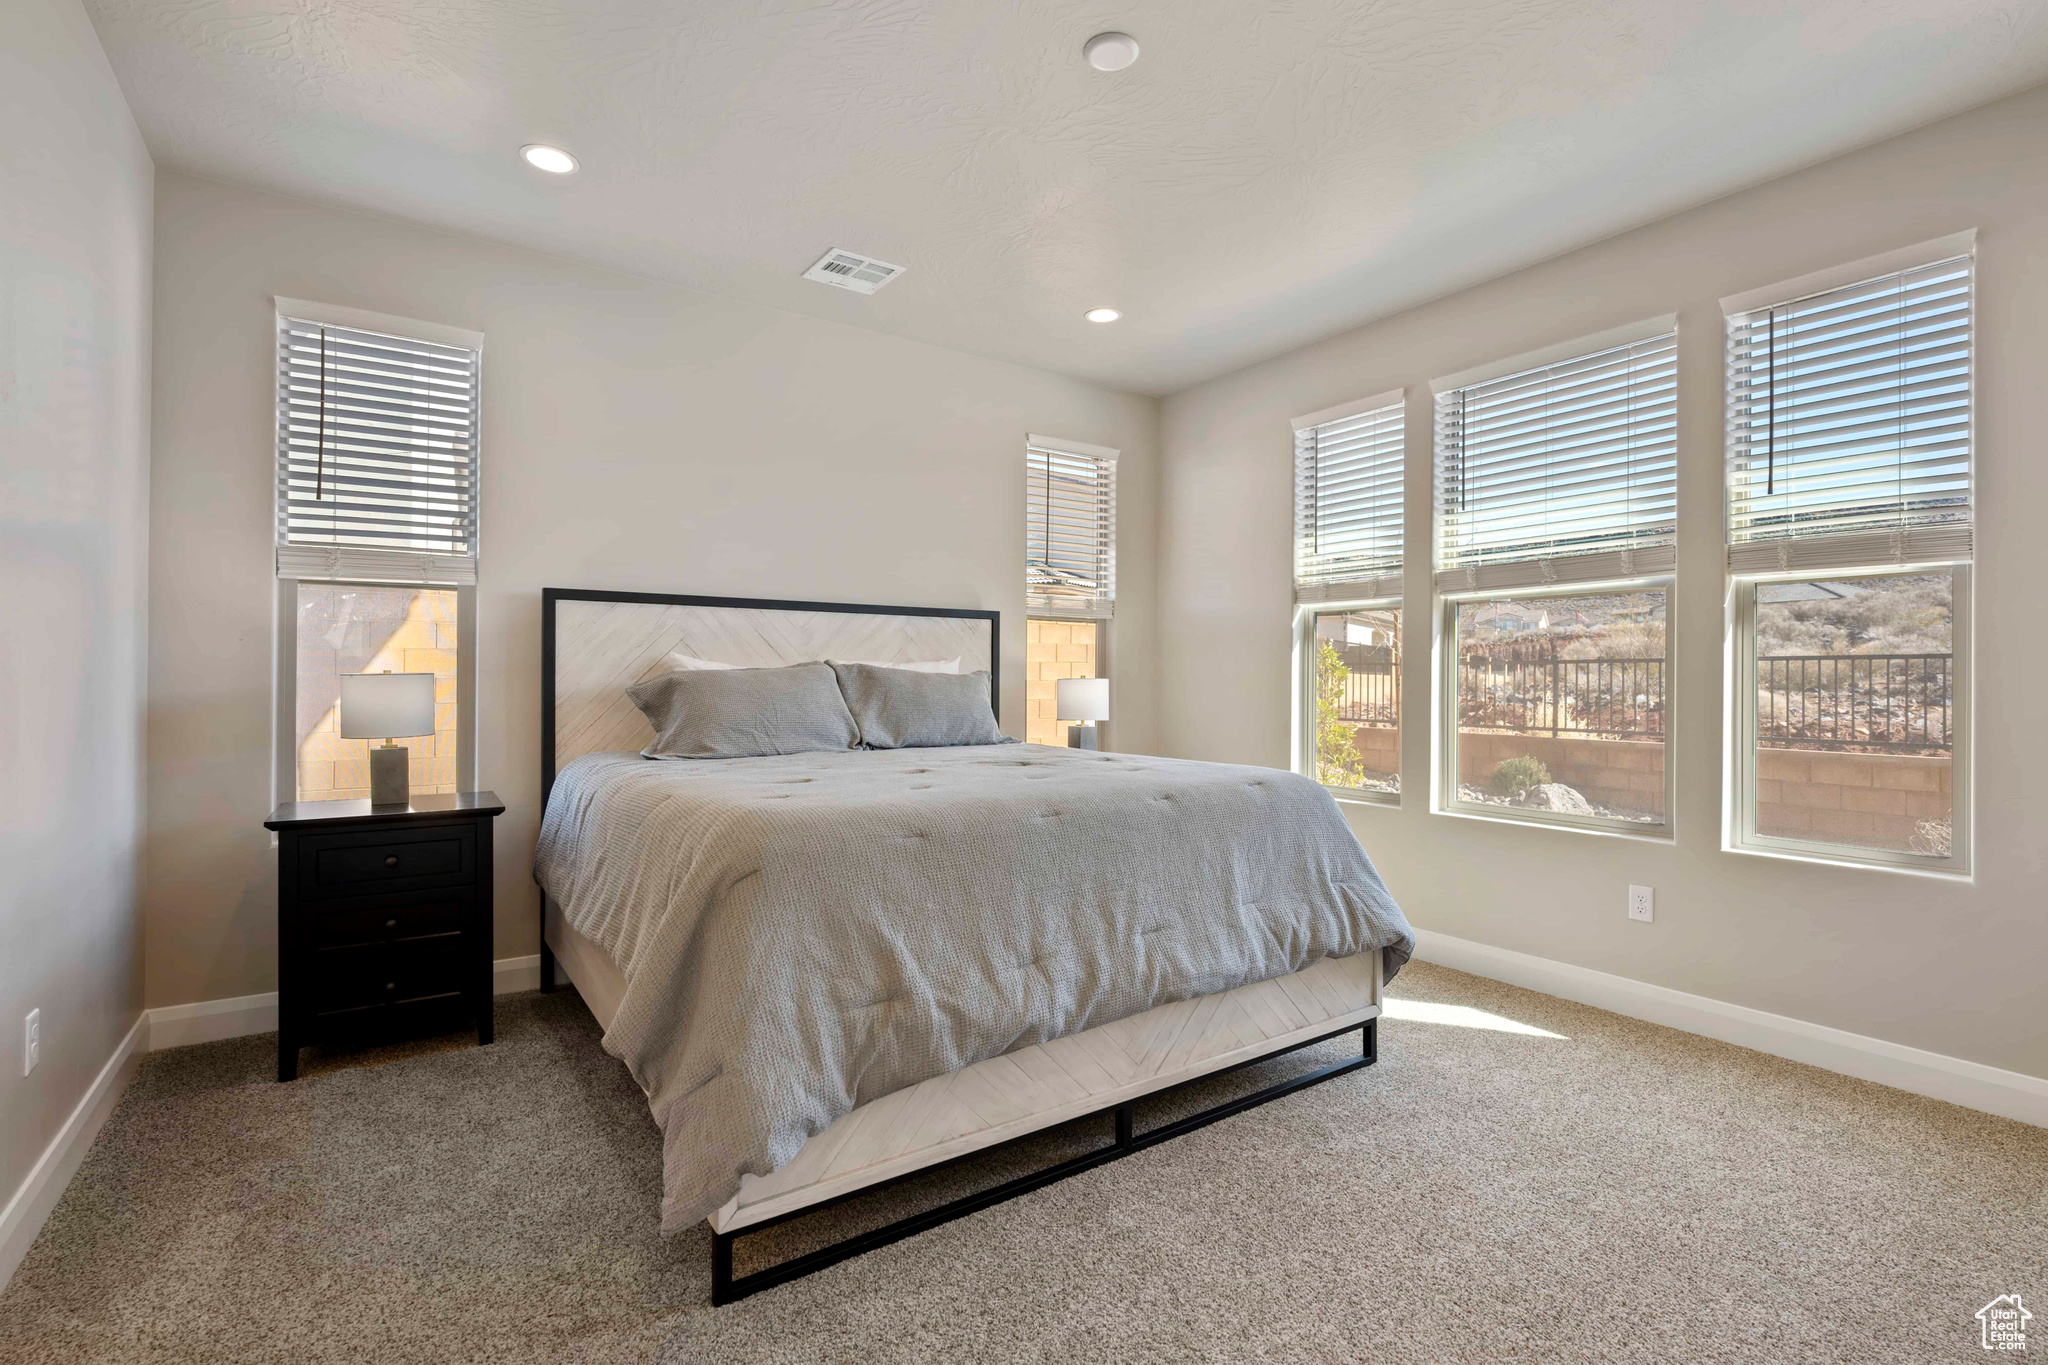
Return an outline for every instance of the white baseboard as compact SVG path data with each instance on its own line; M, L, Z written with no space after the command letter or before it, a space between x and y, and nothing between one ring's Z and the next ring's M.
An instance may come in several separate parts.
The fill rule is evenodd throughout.
M0 1214L0 1289L4 1289L41 1230L138 1065L149 1031L146 1013L140 1015Z
M494 990L497 995L539 989L540 956L536 954L517 958L497 959L494 964ZM556 975L558 983L569 983L571 979L565 964L557 960Z
M278 994L274 991L254 995L153 1008L146 1012L149 1024L148 1046L151 1051L250 1035L275 1030L278 1025Z
M1544 958L1419 929L1416 957L1424 961L1496 980L2033 1125L2048 1127L2048 1080Z
M147 1049L154 1050L270 1032L277 1028L278 993L268 992L247 996L160 1007L145 1011L148 1022ZM494 994L506 994L539 988L539 958L538 954L497 960L493 964ZM567 973L558 966L558 978L567 981Z

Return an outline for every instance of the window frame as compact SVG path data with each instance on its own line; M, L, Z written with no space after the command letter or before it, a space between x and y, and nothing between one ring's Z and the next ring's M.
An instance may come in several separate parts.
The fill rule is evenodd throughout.
M1973 880L1974 844L1970 803L1974 674L1971 641L1972 563L1943 562L1845 569L1808 569L1783 573L1731 575L1732 678L1725 730L1736 745L1729 764L1729 795L1724 823L1725 851L1966 881ZM1947 857L1761 834L1756 830L1757 702L1756 597L1759 586L1821 578L1848 580L1939 572L1953 573L1952 620L1951 820L1953 852Z
M457 593L457 739L456 784L459 791L477 791L477 704L478 580L480 576L483 333L450 325L275 294L273 326L281 327L291 320L386 335L429 344L470 350L475 353L476 472L472 484L471 544L467 556L439 556L441 572L466 571L466 578L441 582L425 566L437 557L416 552L358 547L348 562L358 572L329 574L281 573L286 543L273 505L273 676L272 805L298 800L297 721L298 602L301 583L373 588L419 588ZM272 478L277 481L277 448L273 447ZM466 560L469 568L460 571L455 560ZM390 574L370 566L389 564ZM274 395L273 422L278 422Z
M1645 578L1501 590L1440 593L1436 623L1439 647L1434 651L1438 676L1434 691L1441 721L1435 727L1435 767L1432 784L1434 813L1642 839L1662 844L1675 843L1678 812L1678 765L1674 740L1680 708L1680 689L1673 618L1676 595L1675 574ZM1663 592L1665 601L1664 706L1664 814L1659 823L1545 812L1464 801L1458 794L1458 739L1459 725L1457 608L1473 601L1548 600L1649 591Z
M1383 596L1367 599L1296 603L1294 618L1292 659L1294 714L1291 739L1292 771L1317 782L1340 801L1397 808L1401 806L1410 786L1405 773L1396 773L1402 784L1397 792L1382 792L1320 783L1314 750L1314 720L1317 699L1313 653L1314 623L1316 616L1366 610L1392 610L1400 613L1398 653L1405 669L1409 631L1404 599L1399 596ZM1404 688L1398 732L1405 736L1408 723L1406 693Z
M1724 342L1724 431L1732 430L1736 414L1732 380L1733 328L1737 318L1961 257L1969 257L1970 326L1967 417L1970 434L1968 518L1960 523L1961 545L1944 544L1925 527L1902 527L1879 534L1890 538L1890 563L1881 547L1872 554L1844 549L1846 542L1870 542L1877 537L1833 536L1758 538L1735 542L1730 537L1735 499L1732 449L1723 449L1723 529L1727 626L1727 699L1723 717L1724 755L1723 847L1724 851L1967 882L1974 880L1973 774L1974 678L1973 590L1979 462L1977 443L1978 302L1982 294L1974 228L1721 298ZM1772 583L1893 576L1944 571L1954 574L1952 607L1951 856L1942 860L1929 855L1759 834L1755 829L1757 730L1756 588ZM1761 568L1755 561L1775 546L1779 564ZM1794 567L1790 561L1796 550L1806 562Z
M477 791L476 647L478 634L476 585L417 582L412 580L341 579L298 577L275 579L272 807L298 800L297 731L297 626L300 583L381 589L404 588L455 592L457 602L457 736L456 781L458 791Z

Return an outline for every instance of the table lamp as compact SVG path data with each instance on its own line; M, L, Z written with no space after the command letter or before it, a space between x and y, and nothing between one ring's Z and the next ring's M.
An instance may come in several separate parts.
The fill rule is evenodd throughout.
M1060 679L1056 683L1056 719L1082 722L1071 727L1068 733L1069 747L1093 750L1099 749L1099 732L1094 722L1109 719L1109 681L1105 678Z
M436 676L431 673L385 673L344 674L340 676L339 729L342 739L382 739L384 743L369 749L372 805L409 805L409 748L391 742L397 738L429 736L435 732Z

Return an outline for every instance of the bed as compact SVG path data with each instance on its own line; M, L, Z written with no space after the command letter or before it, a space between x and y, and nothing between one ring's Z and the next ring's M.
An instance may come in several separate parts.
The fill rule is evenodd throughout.
M646 1093L664 1136L663 1230L709 1223L715 1304L747 1295L1376 1061L1381 986L1412 949L1412 934L1321 788L1270 770L1001 743L652 762L639 755L654 732L625 691L686 659L745 669L844 659L896 666L944 660L963 673L986 669L993 712L1000 623L996 612L546 589L543 596L543 777L548 806L535 871L542 886L543 990L565 971ZM1113 1115L1111 1145L738 1279L731 1272L738 1237L1067 1121ZM1132 1104L1176 1086L1355 1032L1359 1053L1181 1120L1138 1132Z

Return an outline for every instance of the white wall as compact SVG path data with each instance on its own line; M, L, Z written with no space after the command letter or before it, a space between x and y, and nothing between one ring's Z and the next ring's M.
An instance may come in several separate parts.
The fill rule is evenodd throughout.
M0 252L0 1206L14 1194L137 1018L142 1004L137 901L141 830L148 412L147 395L152 165L95 36L76 0L15 0L0 40ZM21 1076L22 1018L32 1007L42 1011L43 1059L33 1076Z
M479 782L508 801L497 844L498 957L538 951L530 851L537 826L539 589L562 586L996 608L1004 613L1002 700L1007 730L1023 733L1023 439L1033 431L1121 449L1117 743L1132 750L1150 747L1157 403L1032 370L598 270L470 238L167 173L158 182L152 651L147 1001L153 1006L240 996L275 988L274 858L260 824L270 804L272 572L273 295L316 300L484 331Z
M1354 827L1417 926L2038 1076L2048 1076L2048 894L2048 634L2038 607L2048 575L2048 452L2048 90L2042 88L1761 186L1177 394L1164 402L1159 733L1164 753L1285 767L1289 733L1291 416L1403 386L1409 394L1406 800L1399 810L1347 805ZM1721 852L1724 587L1720 553L1723 333L1718 297L1971 227L1980 229L1976 779L1977 873L1974 884ZM1674 602L1676 841L1669 843L1497 824L1428 811L1430 656L1428 382L1434 377L1676 309L1681 319L1680 568ZM1625 919L1627 883L1655 885L1656 923Z

